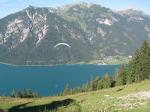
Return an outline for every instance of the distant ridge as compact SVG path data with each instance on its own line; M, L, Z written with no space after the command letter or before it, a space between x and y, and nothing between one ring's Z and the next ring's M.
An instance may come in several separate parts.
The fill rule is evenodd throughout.
M116 12L108 8L106 8L96 4L91 4L84 3L80 4L73 4L60 7L56 8L41 8L30 6L23 10L14 14L12 14L4 18L0 19L0 62L8 63L16 65L28 65L30 62L30 65L50 65L67 64L69 63L74 64L82 62L87 63L93 60L100 60L105 57L114 56L123 56L125 57L132 56L134 52L141 44L145 40L150 41L150 16L145 14L140 11L130 9L130 10ZM71 47L62 46L55 48L53 47L59 43L65 43Z

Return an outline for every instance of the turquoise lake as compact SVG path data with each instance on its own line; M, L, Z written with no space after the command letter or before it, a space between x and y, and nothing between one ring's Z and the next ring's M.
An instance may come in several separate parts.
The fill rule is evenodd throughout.
M105 74L108 73L112 75L114 75L117 71L120 65L74 65L68 65L48 66L12 66L8 65L0 64L0 94L2 94L9 95L13 89L15 90L19 90L30 89L37 92L41 95L47 96L48 95L53 95L62 91L63 91L64 88L66 84L69 84L72 88L78 86L83 85L81 84L85 83L90 80L94 77L98 75L101 77Z

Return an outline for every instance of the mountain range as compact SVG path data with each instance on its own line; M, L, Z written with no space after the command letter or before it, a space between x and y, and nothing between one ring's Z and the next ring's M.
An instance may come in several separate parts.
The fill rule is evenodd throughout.
M101 5L85 3L80 4L73 4L67 5L60 7L55 8L45 7L36 7L30 6L23 10L13 14L11 14L4 18L0 19L0 62L18 65L50 65L71 63L86 62L93 60L98 60L110 56L126 56L124 57L132 56L136 49L142 44L144 40L150 41L150 16L141 11L130 9L119 11L115 11L111 9L103 7Z

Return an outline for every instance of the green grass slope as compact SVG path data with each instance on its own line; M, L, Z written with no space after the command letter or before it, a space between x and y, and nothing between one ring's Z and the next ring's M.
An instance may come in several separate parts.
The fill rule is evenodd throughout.
M93 92L89 92L72 95L67 96L47 97L31 99L7 98L9 97L0 97L0 109L2 109L6 111L7 112L150 112L150 80L147 80L140 83L131 84L131 85L120 86L113 88L102 90L97 91Z

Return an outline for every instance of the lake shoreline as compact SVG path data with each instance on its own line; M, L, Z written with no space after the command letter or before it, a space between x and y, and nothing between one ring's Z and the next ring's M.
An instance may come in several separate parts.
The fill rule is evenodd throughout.
M39 94L44 96L57 94L64 90L66 84L69 84L71 88L73 88L79 86L80 86L88 81L90 81L93 77L98 76L102 77L106 74L110 74L112 76L117 72L120 66L121 65L104 65L84 64L78 64L50 66L15 66L0 64L0 72L1 76L0 81L0 90L3 94L3 91L6 95L10 93L13 89L18 91L30 89L31 90L38 92Z
M94 63L96 64L87 63L83 63L79 64L81 63L67 64L60 64L46 65L35 65L37 64L33 65L19 65L13 64L2 62L0 62L0 64L11 66L16 67L31 67L29 66L34 67L43 67L41 66L45 67L49 67L62 66L68 66L81 65L98 65L103 66L116 65L121 65L119 64L108 64L96 63L98 64Z

